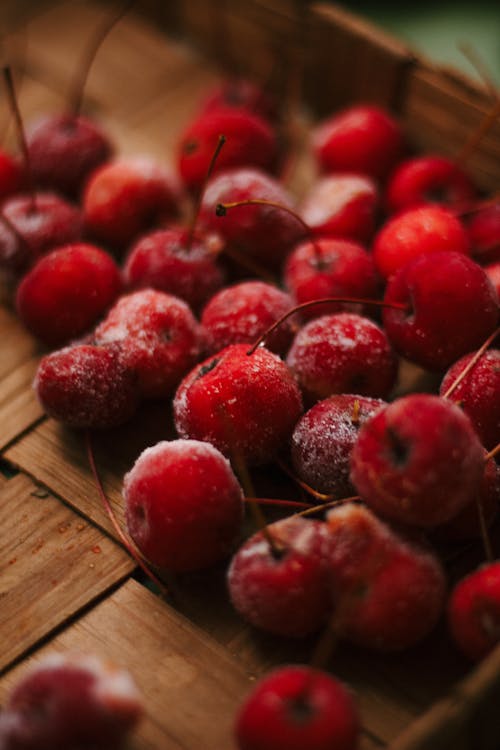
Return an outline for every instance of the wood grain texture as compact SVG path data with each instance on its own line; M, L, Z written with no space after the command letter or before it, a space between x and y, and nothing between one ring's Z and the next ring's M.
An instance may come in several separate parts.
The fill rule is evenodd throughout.
M116 592L59 635L31 658L9 673L0 682L0 701L30 663L38 661L45 653L73 651L97 654L129 669L145 698L146 715L130 745L131 750L233 750L232 723L238 705L251 686L247 674L223 649L135 581L129 581Z
M2 647L0 654L0 671L49 633L112 586L121 581L133 571L135 565L126 554L108 538L20 473L0 486L0 599L1 603L0 636Z

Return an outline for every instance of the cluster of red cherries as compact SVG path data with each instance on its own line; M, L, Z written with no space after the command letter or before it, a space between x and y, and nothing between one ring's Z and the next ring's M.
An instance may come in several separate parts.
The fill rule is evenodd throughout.
M143 400L172 397L177 439L146 448L123 481L128 532L146 562L162 572L202 570L234 554L228 571L229 594L236 609L253 626L281 636L302 637L326 628L340 638L384 652L409 648L429 634L447 607L452 636L468 657L480 659L496 645L500 632L500 563L491 561L460 581L448 600L445 572L437 554L420 537L463 539L484 534L497 512L500 489L496 447L500 440L500 350L493 348L499 322L500 260L500 200L482 197L459 163L440 156L409 156L401 128L390 114L366 103L338 112L312 130L311 143L320 176L298 206L276 175L285 162L276 103L260 88L247 80L234 80L212 93L179 142L177 176L147 158L114 159L112 145L96 124L78 114L48 118L37 124L25 139L25 162L0 152L0 266L15 284L15 308L29 330L52 351L41 359L35 381L36 393L47 414L71 427L88 430L116 427L130 418ZM322 668L287 665L259 682L237 717L236 732L239 750L355 750L360 730L355 703L347 688ZM234 553L240 537L249 468L276 460L289 461L302 493L312 498L309 510L262 527ZM71 727L53 728L63 714L41 710L42 692L27 682L26 701L16 693L0 722L0 748L34 750L71 744ZM440 393L411 393L392 400L401 357L441 377ZM97 732L103 747L120 746L123 724L116 720ZM123 711L127 728L138 710ZM180 221L191 198L191 221ZM66 700L80 680L66 684Z

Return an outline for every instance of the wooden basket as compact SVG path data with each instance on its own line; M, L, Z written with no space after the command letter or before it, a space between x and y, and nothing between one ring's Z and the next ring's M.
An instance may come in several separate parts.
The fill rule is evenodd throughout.
M90 473L82 437L45 418L30 389L40 351L6 303L0 310L0 447L4 453L0 469L0 701L28 664L50 649L97 652L129 667L147 698L147 715L129 746L135 750L220 750L232 748L231 727L235 711L254 678L280 662L308 660L314 642L293 643L255 633L231 609L224 590L224 569L183 577L171 583L172 601L164 602L144 587L103 511ZM98 55L87 85L85 106L103 120L123 153L149 152L164 157L172 152L181 129L193 115L208 86L220 79L222 66L258 77L265 76L276 53L284 64L276 73L276 89L284 89L286 68L295 63L297 46L305 48L303 91L315 117L358 99L380 102L397 110L415 147L454 155L491 106L489 94L454 72L439 69L362 20L335 6L314 5L307 20L291 0L247 0L243 2L187 0L175 3L145 2L116 27ZM500 649L473 671L454 650L443 627L423 644L400 656L379 656L343 645L335 655L330 667L356 691L363 720L362 750L389 747L393 750L497 750L500 745ZM106 7L78 1L48 5L46 12L28 13L28 30L10 38L12 62L21 85L21 107L26 120L44 111L58 111L63 107L74 65ZM173 435L167 405L146 405L129 426L95 439L95 450L107 493L122 523L121 478L143 448ZM467 165L482 189L497 190L500 176L500 125L496 123ZM4 101L1 116L8 118Z

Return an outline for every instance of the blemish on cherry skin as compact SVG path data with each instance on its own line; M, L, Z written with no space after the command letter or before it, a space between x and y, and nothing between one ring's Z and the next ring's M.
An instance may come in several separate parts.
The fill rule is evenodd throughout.
M194 153L198 150L199 145L197 141L193 140L186 142L183 147L183 150L186 155L190 155Z
M389 458L393 465L400 468L404 468L408 464L410 453L410 446L408 442L403 439L395 429L391 427L387 427L388 448L390 454Z
M213 371L220 361L220 358L215 358L205 365L201 367L197 375L196 380L201 378L210 372Z

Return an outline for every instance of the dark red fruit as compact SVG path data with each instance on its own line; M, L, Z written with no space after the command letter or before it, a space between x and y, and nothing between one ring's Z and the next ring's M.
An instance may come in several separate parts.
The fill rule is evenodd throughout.
M400 163L391 176L388 182L386 196L386 205L389 212L394 213L430 203L442 204L450 208L457 210L467 205L475 198L476 192L474 185L468 176L456 162L446 157L433 155L425 155L412 158Z
M78 198L88 178L95 169L110 159L113 151L111 141L94 122L85 117L68 114L44 117L34 125L27 136L31 172L36 184L62 193L74 199Z
M112 345L119 348L122 360L128 368L136 373L141 396L145 398L167 397L176 387L184 375L199 358L201 347L201 330L188 305L174 296L150 289L146 289L124 296L118 300L105 319L96 329L94 336L95 343L107 346Z
M471 246L471 251L474 258L481 263L490 263L496 261L500 261L500 200L492 205L486 206L474 212L470 217L465 219L465 224Z
M250 343L256 339L276 321L293 307L293 300L289 295L270 284L258 281L247 281L219 291L208 303L202 312L201 321L205 334L207 351L214 354L230 344L243 343ZM294 322L289 318L266 338L266 347L271 351L284 355L289 347L294 335Z
M237 718L235 730L239 750L320 750L355 750L358 746L360 723L356 707L351 695L341 683L329 674L304 666L287 666L278 668L259 681L241 708Z
M227 108L247 111L273 123L277 118L277 104L268 93L264 91L262 87L248 79L234 77L224 82L212 91L202 105L201 111L207 113L222 108Z
M333 296L364 298L372 299L378 295L378 280L371 255L359 245L347 240L327 238L319 238L313 242L304 242L297 246L289 255L284 270L284 282L297 304ZM373 306L364 306L358 303L333 302L315 306L302 310L300 314L306 318L313 318L345 310L358 313L364 312L369 308L373 310Z
M384 298L385 302L407 304L407 311L388 308L383 309L384 327L393 346L400 354L425 368L438 371L447 368L461 356L479 347L497 325L499 313L498 299L494 289L483 269L461 253L444 252L418 257L406 265L389 281Z
M175 572L196 570L212 565L227 556L238 539L243 515L243 493L227 459L209 443L190 440L163 441L144 451L124 479L124 492L127 525L130 535L145 558L157 567Z
M86 244L73 244L54 250L40 259L24 277L17 290L16 307L19 317L31 332L48 346L59 346L88 331L106 311L119 295L122 285L120 272L115 262L108 254L96 247Z
M126 285L130 289L153 288L179 297L188 303L194 310L198 310L222 286L224 274L216 263L222 243L217 236L195 233L190 247L188 247L189 230L182 227L171 227L142 237L132 248L125 262L124 275Z
M424 527L430 527L449 521L471 502L482 480L484 462L482 446L467 416L451 402L433 395L413 394L399 399L377 411L361 428L351 455L351 480L364 501L377 513L392 520Z
M2 149L0 149L0 203L10 196L18 192L22 189L24 182L24 171L19 161Z
M322 178L315 183L302 202L300 208L301 216L316 236L352 239L359 242L368 242L371 238L374 230L376 213L378 201L378 191L374 182L365 176L350 174L340 174Z
M136 374L125 367L116 349L87 345L78 345L57 351L43 357L39 364L34 383L34 388L42 406L48 415L69 426L86 429L102 429L116 426L128 420L135 412L139 399Z
M373 250L374 261L378 271L384 278L388 279L409 262L420 255L426 255L446 251L467 254L469 250L469 241L463 225L450 211L439 206L423 206L408 210L390 219L382 228L375 239Z
M298 476L316 491L339 498L355 494L354 490L349 478L350 466L350 456L353 446L357 439L359 429L370 416L379 408L384 405L384 401L355 395L339 394L319 402L301 417L294 430L291 442L291 454L294 468Z
M220 154L214 169L214 174L230 168L249 166L257 167L270 171L275 167L277 158L277 146L275 134L270 125L255 114L246 111L229 108L225 109L220 108L203 114L188 127L181 138L178 150L178 160L179 172L186 186L193 191L199 190L205 178L220 135L224 135L228 141Z
M241 616L253 625L261 629L284 636L300 637L319 629L326 620L333 607L330 589L327 555L329 536L324 522L299 518L289 518L270 525L269 532L278 551L274 551L261 531L254 535L234 555L228 573L228 585L232 603Z
M226 455L243 460L251 464L261 464L271 461L287 441L302 410L302 402L299 389L289 369L278 356L261 347L250 355L248 343L230 346L206 360L189 373L181 383L175 395L174 404L175 425L180 436L211 442Z
M297 333L287 357L287 363L297 378L306 400L310 403L326 398L335 393L350 393L383 398L387 397L395 383L398 367L396 358L383 330L372 321L352 313L337 313L312 320Z
M321 168L326 172L352 172L369 175L377 179L384 179L400 157L403 150L403 140L401 130L395 119L382 109L372 105L356 105L338 112L315 128L312 138L314 152Z

